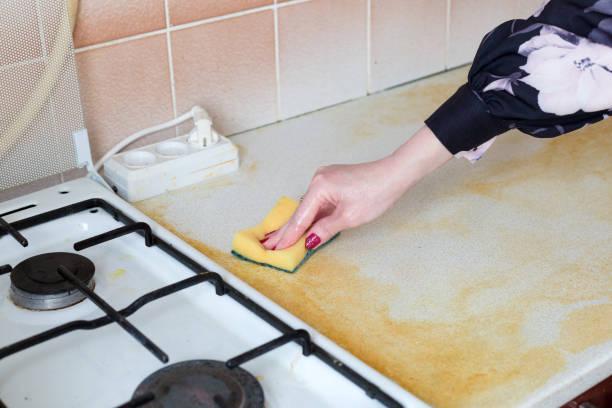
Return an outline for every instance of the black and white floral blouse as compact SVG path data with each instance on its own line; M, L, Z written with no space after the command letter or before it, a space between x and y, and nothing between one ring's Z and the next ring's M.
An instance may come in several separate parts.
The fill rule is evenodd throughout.
M448 150L455 155L477 160L490 145L496 136L514 128L541 139L555 137L606 118L612 114L612 0L548 0L534 15L525 20L513 20L502 24L486 35L479 47L466 83L425 122Z

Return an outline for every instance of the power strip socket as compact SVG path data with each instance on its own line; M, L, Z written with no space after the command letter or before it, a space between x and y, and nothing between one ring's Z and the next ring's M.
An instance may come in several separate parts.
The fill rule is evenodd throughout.
M118 194L128 201L133 202L142 200L226 174L237 171L239 167L239 156L237 147L227 138L220 136L218 142L211 146L205 147L198 147L188 142L188 135L175 138L118 154L104 164L104 176L111 185L115 187Z

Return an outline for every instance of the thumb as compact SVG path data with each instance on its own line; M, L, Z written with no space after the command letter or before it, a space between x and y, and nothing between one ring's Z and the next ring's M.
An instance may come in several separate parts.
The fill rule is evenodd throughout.
M305 244L308 250L312 250L327 242L338 233L348 227L345 222L339 211L336 211L328 216L320 219L314 224L308 232Z

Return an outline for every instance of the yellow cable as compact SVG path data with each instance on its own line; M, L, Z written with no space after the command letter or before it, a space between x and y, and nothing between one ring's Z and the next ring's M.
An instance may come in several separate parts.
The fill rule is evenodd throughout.
M59 23L56 39L47 61L46 70L41 78L27 103L22 110L19 115L0 138L0 157L5 156L15 144L23 133L38 115L50 96L60 76L70 48L72 33L76 23L79 0L67 0L68 16L68 21L66 21L66 13L62 13L63 18Z

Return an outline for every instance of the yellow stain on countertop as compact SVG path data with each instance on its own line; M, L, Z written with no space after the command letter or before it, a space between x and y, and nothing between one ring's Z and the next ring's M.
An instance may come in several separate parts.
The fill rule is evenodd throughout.
M612 303L587 306L569 314L562 324L562 338L561 343L563 348L574 353L580 352L593 344L597 344L609 341L612 334Z
M579 352L608 338L612 330L610 305L591 306L574 312L562 322L561 344L532 347L526 345L520 329L530 308L543 299L555 297L553 286L576 279L588 278L568 270L558 276L556 282L535 290L512 304L450 323L394 320L390 316L387 303L399 294L392 285L385 285L361 275L358 266L335 257L325 250L317 254L296 274L287 274L241 261L227 253L204 244L178 231L164 219L163 212L148 211L150 216L179 237L274 301L330 338L365 362L424 400L437 406L463 407L480 406L511 406L544 383L565 366L563 351ZM453 307L458 310L465 309L470 297L499 283L485 283L466 286L455 299ZM600 289L612 296L610 287ZM583 334L595 330L594 336Z
M389 127L405 127L423 121L433 112L432 106L439 106L451 95L457 90L458 86L467 75L468 68L461 68L446 73L441 77L436 78L436 82L429 80L415 82L401 89L391 90L391 94L385 94L373 104L368 104L367 107L363 107L363 111L359 118L352 126L350 143L363 141L382 136L380 128Z
M256 172L258 167L258 163L257 161L253 161L245 165L245 171L251 174Z
M505 273L456 281L448 294L448 319L417 319L409 313L399 317L389 309L402 295L400 286L369 278L354 261L333 254L333 246L319 252L295 274L282 273L241 261L190 236L190 229L177 227L166 215L167 209L160 201L139 204L141 210L204 254L383 374L428 403L443 407L512 407L566 368L567 353L578 354L612 339L612 243L593 244L594 235L583 242L579 222L584 219L595 220L602 226L610 225L612 218L612 119L579 131L544 143L529 151L509 153L507 158L500 150L494 150L477 165L453 175L443 186L426 186L427 204L412 205L409 201L400 203L401 209L382 221L393 238L404 240L416 234L426 235L441 231L470 244L476 244L484 227L470 223L470 205L451 207L450 212L439 211L441 200L460 198L499 208L502 204L542 220L542 225L497 226L496 236L503 245L496 253L509 259L503 264L489 264L489 268L506 268ZM385 125L402 126L415 118L404 118L401 114L423 118L458 85L445 83L428 88L418 86L399 93L395 102L380 107L381 112L372 114ZM530 343L524 331L534 310L548 303L563 311L554 325L559 334L539 344ZM397 270L380 270L380 274L408 277L426 268L409 255L388 253L398 257ZM528 278L530 268L548 262L553 264L554 273L531 285L519 285ZM568 222L568 234L556 236L542 228L545 220ZM508 299L483 308L483 299L490 299L499 293L508 295ZM375 134L363 123L355 137L362 140ZM557 257L556 248L576 248L576 254ZM500 139L491 149L517 147ZM469 276L469 265L459 265L463 276ZM416 99L424 101L422 108L411 109ZM423 218L424 205L434 209ZM427 298L423 302L439 303L441 299ZM574 215L579 225L572 224Z
M513 200L532 209L541 204L540 198L545 194L551 199L568 201L573 200L580 204L584 211L594 210L608 222L612 217L612 205L602 206L600 202L588 203L597 198L612 199L612 189L600 188L611 182L612 174L612 121L607 120L578 131L545 142L545 147L531 154L526 154L522 157L513 156L511 160L502 161L491 163L484 168L478 170L479 175L472 180L467 180L463 185L472 193L497 200ZM522 188L527 185L533 185L538 182L551 183L547 185L542 185L542 195L522 194L522 197L516 197L517 187ZM584 186L590 196L584 197L571 197L577 186ZM597 189L587 186L587 182L595 186L600 185ZM529 199L536 199L534 203L529 203Z

